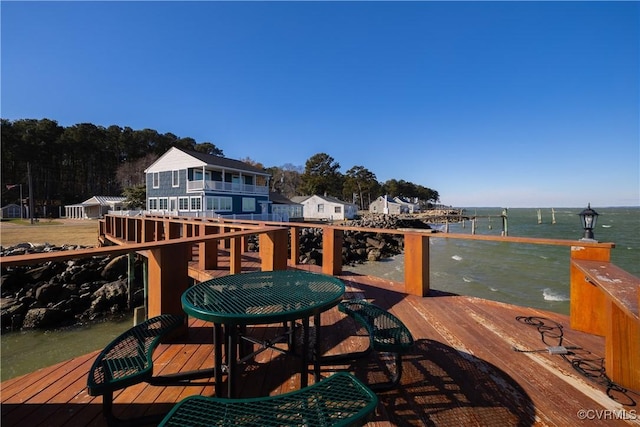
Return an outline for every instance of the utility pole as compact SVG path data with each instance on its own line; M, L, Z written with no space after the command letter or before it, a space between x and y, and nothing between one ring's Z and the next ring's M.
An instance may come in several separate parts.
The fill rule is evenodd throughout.
M33 214L34 210L34 202L33 193L32 178L30 164L30 162L27 162L28 181L29 191L29 211L30 223L33 224L34 222L34 218Z

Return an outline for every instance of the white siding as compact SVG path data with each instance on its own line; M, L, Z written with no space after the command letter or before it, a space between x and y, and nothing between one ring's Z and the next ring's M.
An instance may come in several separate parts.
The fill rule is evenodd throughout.
M178 149L173 147L163 155L155 162L145 170L145 173L187 169L193 167L201 167L206 166L206 163L201 161Z
M358 211L349 204L345 203L339 203L328 200L316 195L314 195L303 201L301 203L303 207L304 218L308 219L327 220L345 220L345 215L349 214L350 219ZM339 208L339 212L336 212L336 208Z

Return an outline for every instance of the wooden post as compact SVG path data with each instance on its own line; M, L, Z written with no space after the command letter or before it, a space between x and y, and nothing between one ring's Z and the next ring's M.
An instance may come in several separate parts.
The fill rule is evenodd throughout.
M332 227L323 227L323 243L322 266L322 273L329 275L338 275L342 273L342 263L343 231Z
M605 335L605 371L610 378L617 383L625 387L635 390L640 390L640 323L637 316L635 318L630 316L617 305L608 299L607 310L607 314L608 320L606 324Z
M289 258L292 265L297 265L299 261L300 251L300 228L295 226L289 228L290 234L290 256Z
M508 215L506 207L502 212L501 216L502 220L502 230L501 235L504 236L508 236Z
M148 318L163 314L183 314L181 303L181 295L188 288L190 279L188 275L188 257L190 245L183 243L178 243L147 250L148 258ZM186 333L186 324L184 329L181 333Z
M430 288L429 271L430 265L429 254L429 236L419 233L405 233L404 238L404 248L405 260L404 264L405 270L404 276L405 286L405 291L409 294L423 297L428 295Z
M605 336L606 315L606 298L602 292L594 285L588 282L585 275L572 263L570 263L570 325L574 329L602 336ZM575 259L599 261L609 261L610 257L610 248L571 246L571 259Z
M198 243L199 256L198 263L198 268L202 270L212 270L218 268L218 241L214 239ZM210 235L217 234L218 230L217 226L205 224L200 224L200 235Z
M230 249L230 241L228 238L221 240L222 247L225 249ZM232 231L232 228L228 227L223 227L222 232L224 234Z
M287 270L287 251L288 233L286 228L280 229L260 234L259 237L259 246L261 261L261 267L262 271L266 271Z
M239 237L235 237L230 239L230 274L236 274L241 273L241 265L242 257L241 259L242 251L242 239Z

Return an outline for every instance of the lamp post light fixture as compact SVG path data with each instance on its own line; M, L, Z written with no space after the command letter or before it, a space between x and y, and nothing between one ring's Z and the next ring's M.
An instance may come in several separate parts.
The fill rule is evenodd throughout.
M584 237L579 240L588 241L595 241L594 237L593 230L596 226L597 218L599 214L591 208L589 203L587 208L583 210L579 213L584 231Z

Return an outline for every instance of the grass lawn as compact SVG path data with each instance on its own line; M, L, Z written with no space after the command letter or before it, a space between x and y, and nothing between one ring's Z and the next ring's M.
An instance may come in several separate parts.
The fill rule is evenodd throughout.
M0 245L7 247L20 243L28 242L33 243L48 243L56 245L70 244L88 246L97 246L99 226L97 220L90 220L42 219L32 225L29 220L19 220L0 221Z

